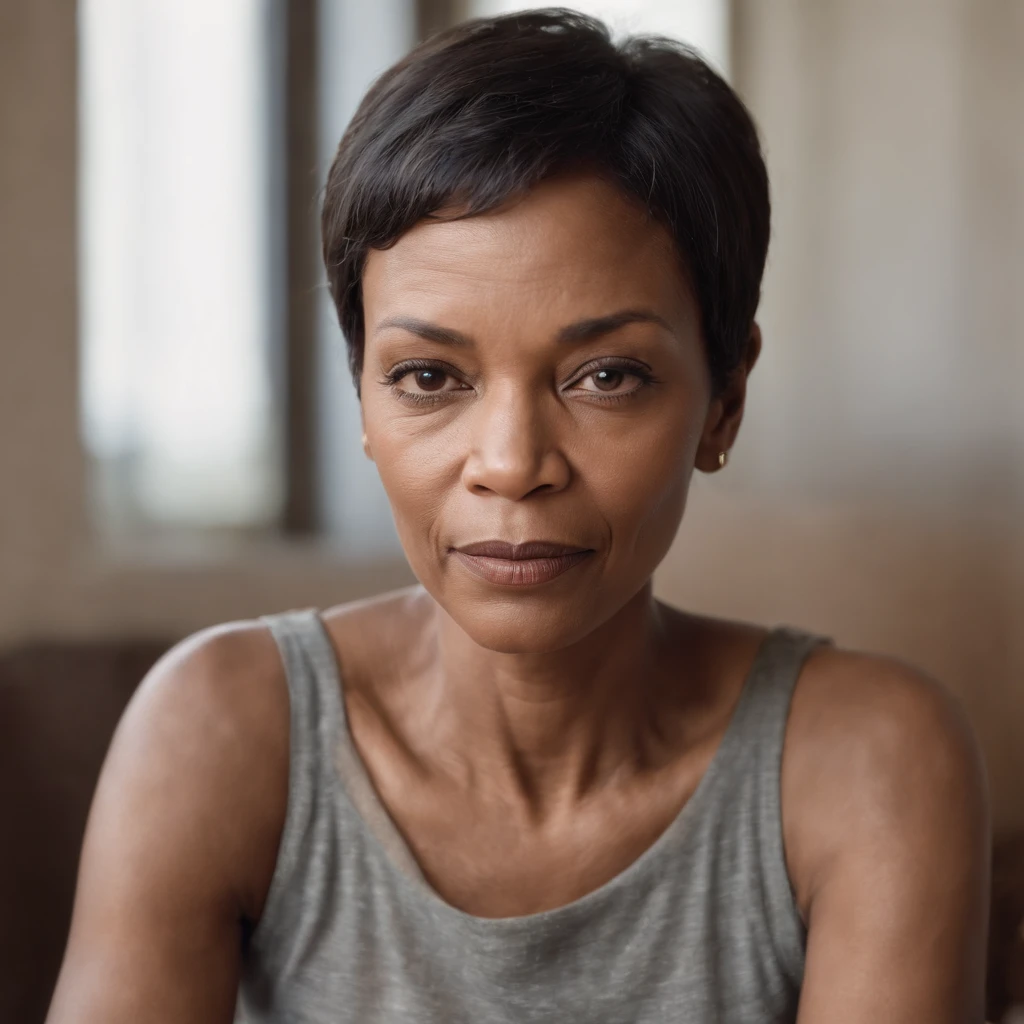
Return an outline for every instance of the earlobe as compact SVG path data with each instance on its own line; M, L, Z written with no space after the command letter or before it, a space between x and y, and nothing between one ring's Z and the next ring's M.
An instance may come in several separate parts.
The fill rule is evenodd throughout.
M367 435L364 431L361 441L364 453L367 459L373 462L373 458Z
M700 471L709 474L717 473L728 465L730 453L727 448L719 449L717 453L707 447L702 445L697 457L695 468Z
M762 341L760 328L755 321L752 325L744 359L735 369L728 383L712 401L709 407L696 468L709 473L720 471L726 466L742 420L745 405L747 380L760 354Z
M723 468L728 458L729 438L725 436L728 432L728 426L726 422L727 412L721 397L714 397L710 403L697 453L695 468L702 472L710 474L718 471Z

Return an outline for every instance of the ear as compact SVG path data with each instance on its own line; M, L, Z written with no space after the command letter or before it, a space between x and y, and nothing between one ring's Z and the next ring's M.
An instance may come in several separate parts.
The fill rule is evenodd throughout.
M741 424L745 407L747 380L761 352L762 338L759 326L755 321L752 325L743 360L737 367L723 390L712 399L709 408L697 453L696 468L704 472L716 472L721 469L720 454L731 452Z

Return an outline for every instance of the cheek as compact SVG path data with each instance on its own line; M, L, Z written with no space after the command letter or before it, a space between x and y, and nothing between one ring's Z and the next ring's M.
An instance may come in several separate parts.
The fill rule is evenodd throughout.
M586 452L580 452L580 471L609 525L614 548L619 557L638 558L643 564L659 561L671 544L683 513L699 442L701 425L681 410L679 414L651 417L640 425L634 423L625 435L606 438L604 443L588 444Z
M426 443L414 437L400 438L387 437L374 444L374 452L379 474L396 516L408 522L430 522L438 513L452 484L453 464L451 453L442 446Z
M397 530L410 561L415 561L415 549L423 545L423 536L431 536L431 529L439 520L452 489L459 484L460 463L453 445L440 443L437 430L425 429L425 418L388 415L371 401L364 403L364 421L378 472L391 506Z
M621 513L613 518L636 522L658 514L666 503L672 506L674 496L685 493L693 469L702 423L696 413L699 404L678 392L663 399L627 424L608 423L604 428L585 432L586 451L580 453L581 470L595 491L600 493L609 505L608 514Z

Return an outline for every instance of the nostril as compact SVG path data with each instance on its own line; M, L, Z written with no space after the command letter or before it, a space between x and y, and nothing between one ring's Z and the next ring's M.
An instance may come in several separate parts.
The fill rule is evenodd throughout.
M560 491L569 483L571 472L565 459L554 449L541 454L532 448L528 451L486 450L476 451L468 457L463 469L462 481L467 490L478 496L495 495L514 500Z

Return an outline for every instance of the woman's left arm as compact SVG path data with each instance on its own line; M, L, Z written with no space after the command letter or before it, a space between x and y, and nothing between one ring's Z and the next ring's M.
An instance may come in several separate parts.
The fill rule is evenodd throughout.
M807 961L797 1024L980 1024L984 1019L984 982L989 893L990 829L987 787L982 759L970 729L956 704L930 680L903 666L880 659L830 652L808 666L809 684L797 688L784 760L783 795L787 853L794 885L808 924Z

